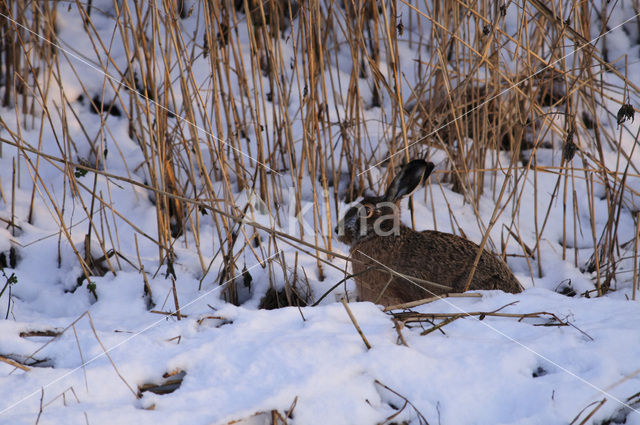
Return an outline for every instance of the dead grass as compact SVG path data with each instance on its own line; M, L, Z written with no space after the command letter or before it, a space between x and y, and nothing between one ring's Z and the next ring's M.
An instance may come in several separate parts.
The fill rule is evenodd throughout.
M336 223L338 200L351 200L366 189L383 187L397 165L414 156L444 157L426 195L450 186L473 207L484 245L500 254L525 258L533 276L541 276L540 245L545 240L550 208L539 208L537 198L548 199L548 188L539 187L543 176L557 176L550 203L562 202L562 247L562 258L594 273L598 295L611 290L622 260L636 252L638 236L619 235L620 215L630 210L629 197L639 195L624 182L640 172L628 159L635 153L621 142L624 125L615 130L601 120L603 107L615 122L616 111L605 105L624 104L639 94L620 62L614 64L588 44L589 35L606 27L593 28L595 16L606 17L612 10L595 10L591 3L563 0L514 2L460 1L397 1L377 3L367 0L288 3L284 1L114 2L111 10L100 10L80 2L60 3L0 0L0 28L6 36L1 46L2 106L14 107L17 126L0 117L2 144L17 146L14 163L18 172L26 167L32 181L13 181L12 193L18 188L32 192L29 216L7 218L15 232L17 222L32 222L35 197L44 198L60 227L59 242L70 245L88 283L95 274L115 273L123 267L123 234L134 234L157 245L159 264L172 265L178 245L197 253L203 279L221 283L238 274L248 259L266 263L274 289L282 272L263 260L277 253L283 243L304 246L316 260L315 275L322 281L333 257L332 230ZM285 222L282 202L291 186L293 209L298 213L309 199L314 205L307 218L313 233L298 225L299 237L263 231L249 217L257 207L256 203L235 204L239 191L253 190L277 226ZM114 207L111 190L116 187L143 188L156 207L156 234L144 233L126 211ZM60 14L68 8L82 16L84 35L91 45L92 77L69 45L58 39ZM590 216L591 242L592 258L584 265L569 242L578 238L581 217ZM534 236L521 234L518 223L524 193L534 187ZM72 196L56 197L38 173L43 163L55 166L64 177L64 190ZM127 120L128 135L137 145L143 161L135 164L121 151L116 130L119 120ZM72 224L64 219L69 208L84 211L85 243L80 247L71 234ZM602 231L596 229L595 200L606 199L609 218ZM556 166L539 165L540 151L563 151L568 152ZM79 115L80 108L92 109L100 118L99 129L85 127ZM580 211L575 189L586 183L589 211ZM99 15L114 24L109 39L93 25ZM480 196L492 198L496 207L489 216L479 214ZM74 79L81 88L81 99L65 90L62 80ZM407 51L416 52L412 70L399 68ZM125 51L128 62L112 60L113 43ZM614 170L604 156L608 149L620 153ZM124 172L110 173L107 159L117 158ZM502 239L493 241L488 232L501 222ZM200 22L196 34L183 30L188 19ZM381 182L371 168L386 165L388 172ZM226 298L237 301L235 283L226 288ZM603 78L605 72L619 77L612 87ZM203 237L204 224L212 227L213 240ZM102 81L100 91L86 82L91 77ZM38 140L21 133L40 128ZM462 230L450 207L452 228ZM372 122L371 111L379 109L379 123ZM138 252L136 269L146 273ZM637 265L633 262L633 282L638 283ZM506 12L517 26L508 29Z

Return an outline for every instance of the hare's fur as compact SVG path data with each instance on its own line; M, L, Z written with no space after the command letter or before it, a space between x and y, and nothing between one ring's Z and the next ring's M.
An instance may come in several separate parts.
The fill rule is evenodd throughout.
M385 305L399 304L430 297L448 292L462 293L479 248L475 243L455 235L436 231L417 232L401 225L399 234L387 236L369 238L355 244L351 249L352 267L361 300L378 302ZM521 292L521 286L504 262L496 256L485 250L482 254L469 287L470 290L489 290L498 289L512 293ZM451 291L422 282L411 282L404 277L394 276L384 269L378 262L400 273L423 280L450 287ZM380 297L382 291L389 281L389 285ZM371 265L375 268L366 271Z
M435 231L418 232L400 224L399 203L402 197L409 195L419 186L433 169L433 164L420 160L414 160L404 166L401 171L391 183L383 196L364 198L359 204L348 211L336 229L340 240L351 245L352 270L359 292L359 300L378 302L384 305L400 304L449 292L463 292L470 272L480 247L471 241L452 234ZM512 293L522 292L521 286L505 263L498 256L483 250L468 289L473 290L489 290L498 289ZM402 275L391 273L390 269ZM411 281L411 277L418 279Z

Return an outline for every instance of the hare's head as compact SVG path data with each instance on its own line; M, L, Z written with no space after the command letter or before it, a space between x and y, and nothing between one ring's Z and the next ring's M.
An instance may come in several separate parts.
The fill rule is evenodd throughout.
M344 243L351 245L363 240L376 236L386 236L397 234L400 228L400 212L399 201L404 197L414 192L433 170L435 164L421 160L414 160L405 164L387 188L384 195L375 197L365 197L357 204L349 209L335 229L339 240Z

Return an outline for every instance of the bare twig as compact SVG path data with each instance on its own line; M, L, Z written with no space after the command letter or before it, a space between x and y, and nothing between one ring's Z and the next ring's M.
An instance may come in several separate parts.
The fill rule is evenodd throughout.
M352 322L358 333L362 339L367 349L371 349L371 346L365 336L358 324L356 319L344 298L342 298L341 301L349 317Z

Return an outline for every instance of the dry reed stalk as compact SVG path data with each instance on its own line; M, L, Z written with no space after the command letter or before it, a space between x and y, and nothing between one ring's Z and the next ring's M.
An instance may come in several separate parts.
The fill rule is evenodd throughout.
M606 402L608 398L603 398L602 400L593 402L588 405L579 412L569 425L575 424L582 414L584 412L590 407L596 405L583 420L578 425L583 425L587 423L591 418Z
M104 345L100 339L98 335L93 322L92 317L89 311L87 311L86 314L89 321L90 326L96 339L100 345L102 349L104 354L110 362L114 370L118 376L127 387L134 395L136 398L140 398L130 385L124 378L121 374L114 362L109 354L109 352Z
M56 201L56 199L48 189L45 182L42 180L41 176L32 172L35 168L35 167L31 160L25 155L24 157L29 168L33 181L38 183L40 187L45 193L54 210L55 214L51 214L57 221L62 234L64 234L82 268L84 279L85 277L88 281L91 274L90 266L86 263L83 257L77 249L74 243L69 229L65 223L63 214ZM19 142L16 143L20 149ZM13 133L11 137L16 137Z
M636 301L636 292L640 284L638 272L638 263L639 259L638 254L638 243L640 236L640 212L637 212L636 215L636 221L635 219L636 228L634 240L633 261L633 276L632 285L633 283L632 292L632 300Z
M176 314L177 320L181 320L182 318L179 305L177 291L175 283L175 280L172 276L171 282L172 280L172 291L174 303L176 310Z
M6 357L2 356L0 356L0 362L3 362L10 365L22 370L26 372L28 372L31 368Z
M88 386L88 382L85 365L86 364L84 358L83 352L80 343L75 325L72 326L72 327L74 335L78 349L81 361L81 365L85 384L85 388L87 392L89 391Z
M60 221L76 199L88 221L85 253L79 259L88 278L92 272L91 243L97 243L109 271L121 269L119 220L158 246L158 262L173 261L175 241L197 252L204 280L212 264L222 264L217 281L236 273L238 260L248 253L259 260L273 253L281 240L314 257L319 278L334 257L332 229L340 200L353 200L367 188L378 189L391 178L400 156L388 159L385 180L366 170L389 154L408 157L445 153L440 185L451 229L465 235L446 186L464 195L482 235L482 244L504 256L521 256L542 275L541 241L547 237L546 224L561 190L562 256L568 260L569 236L573 232L573 263L579 267L577 240L584 226L590 229L597 286L602 294L615 277L620 254L619 228L627 197L638 193L624 182L640 173L631 160L634 152L620 142L625 129L615 134L599 117L606 103L639 90L620 70L588 45L582 34L596 33L593 5L562 0L546 3L529 0L516 12L517 30L508 30L497 3L437 0L428 5L405 1L377 4L371 1L301 3L296 11L275 0L264 2L244 1L238 10L231 1L203 2L192 9L198 23L197 33L187 33L181 23L188 16L182 5L172 1L145 3L114 3L113 34L119 35L128 63L124 66L109 55L111 46L97 28L91 6L74 2L100 71L111 74L95 94L84 85L71 56L56 44L56 5L1 0L0 12L14 18L0 23L7 36L0 55L4 72L4 104L16 105L16 121L26 128L40 127L38 142L26 140L20 128L8 132L19 152L15 160L14 191L20 189L20 168L26 163L32 179L29 222L32 218L37 189ZM298 222L299 238L239 220L241 211L254 211L254 205L236 205L235 197L241 190L255 189L273 220L272 225L284 226L282 204L288 184L292 187L292 211L301 212L304 202L313 201L308 217L313 236ZM115 204L111 191L115 181L143 188L156 202L156 236L146 234ZM85 97L101 112L96 132L81 124L76 99L69 99L62 85L61 64L71 69ZM541 164L541 158L573 127L582 163ZM130 165L118 146L111 113L118 107L144 162ZM56 164L65 179L62 200L43 189L40 158ZM105 141L112 152L118 151L127 176L123 179L106 169ZM602 231L594 221L596 198L601 185L610 216ZM404 74L404 42L418 51L415 81ZM534 198L533 236L520 231L518 226L523 207ZM53 132L60 155L44 155L45 129ZM482 197L496 203L490 218L482 214L478 206ZM72 244L71 226L61 222L60 243ZM557 176L558 188L552 197L542 189L552 174ZM587 184L586 211L579 211L578 185ZM490 229L503 221L507 230L498 245ZM74 169L95 172L92 185L74 176ZM604 72L620 77L621 85L604 86ZM200 230L210 224L214 237L204 242ZM436 222L433 187L428 189L436 229L444 224ZM379 110L380 133L371 120L371 110ZM605 162L606 150L617 150L616 162ZM252 239L258 229L267 236L254 247ZM506 67L499 55L510 54L515 67ZM350 74L336 73L349 58ZM54 45L33 37L29 30L47 37ZM54 89L62 102L51 109ZM570 56L569 40L581 49ZM279 279L269 264L270 282ZM204 80L197 70L203 67L209 72ZM80 130L74 133L67 129L75 123ZM13 205L11 223L17 222ZM114 262L107 253L118 252ZM104 180L106 192L97 189ZM38 154L33 162L27 154Z
M437 296L427 298L406 303L385 307L384 310L385 312L393 310L408 309L423 305L431 302L446 298L481 298L482 294L478 293L474 293L454 293L444 294Z
M341 301L349 317L361 338L367 349L371 349L372 347L366 338L350 308L344 298L342 298Z
M349 258L338 253L329 251L321 247L292 236L288 234L260 224L256 222L246 220L245 216L234 215L218 209L205 202L167 193L144 184L131 180L127 178L105 172L100 170L96 170L81 164L74 164L75 167L90 170L113 179L122 181L141 188L151 191L155 191L168 197L174 197L182 201L190 202L199 207L209 210L230 220L239 223L243 223L265 232L284 241L292 241L304 246L344 260ZM0 139L5 143L20 147L24 151L35 153L44 157L49 161L66 162L58 158L39 152L34 149L23 146L5 139ZM128 224L139 234L144 236L153 243L158 244L158 242L140 229L133 223L116 210L114 210L120 219L124 220ZM113 208L108 202L98 197L97 200L101 202L105 208ZM88 191L85 185L80 184L78 185Z

